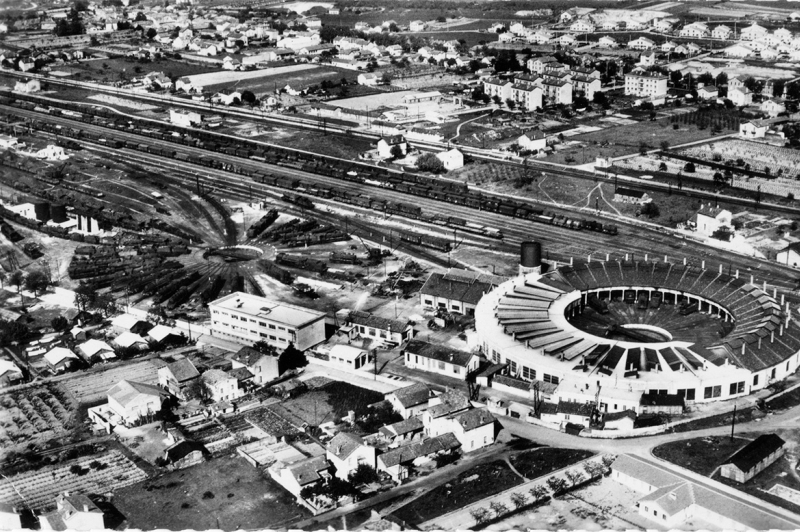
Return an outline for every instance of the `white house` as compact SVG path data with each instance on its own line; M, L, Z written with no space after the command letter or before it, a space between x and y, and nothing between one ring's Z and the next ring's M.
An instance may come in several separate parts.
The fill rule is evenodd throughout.
M360 73L357 78L357 82L359 85L370 86L378 86L379 79L377 75L373 73Z
M90 339L83 343L78 345L77 348L82 354L87 361L100 360L104 361L116 358L113 348L104 342L96 339Z
M418 340L411 340L401 351L406 367L448 376L460 380L465 380L469 372L478 368L481 359L480 355L456 350L443 345L431 344Z
M627 46L629 49L640 50L652 50L655 46L655 42L652 40L645 37L640 37L627 43Z
M731 89L729 85L727 97L735 105L739 107L746 106L752 104L752 92L747 87L735 88Z
M399 147L403 156L408 152L408 145L406 139L401 135L394 135L392 136L387 136L383 137L378 141L377 146L379 157L387 159L393 157L392 150L395 146L399 146Z
M16 81L14 88L14 91L28 93L37 92L41 91L41 82L37 79L31 79L27 80Z
M787 265L787 266L796 267L800 266L800 242L793 242L777 253L776 262Z
M63 347L54 347L45 354L44 357L48 367L53 373L60 373L65 371L77 364L79 360L79 358L74 352L67 348Z
M768 125L766 122L759 120L751 120L740 125L740 136L744 138L748 138L752 139L765 137L768 129Z
M404 419L408 419L422 412L427 409L429 401L433 394L427 384L421 383L416 383L390 392L385 395L385 399L392 405L393 409L401 415Z
M461 444L462 449L466 452L470 452L484 447L493 444L495 440L495 418L491 412L484 408L477 408L456 414L449 418L453 433Z
M126 425L132 425L138 422L141 418L161 412L162 399L167 393L155 386L132 381L122 380L110 389L107 394L108 398L108 408Z
M277 354L265 354L249 346L244 346L238 351L231 360L232 364L232 369L243 368L247 368L253 375L253 383L258 384L262 384L270 382L278 378L280 374L279 361Z
M166 390L177 397L182 399L186 399L186 389L200 377L200 374L193 363L187 358L183 358L170 363L158 369L158 377L159 385Z
M409 23L409 30L413 32L420 32L425 30L426 26L425 22L424 22L420 20L416 20Z
M780 101L774 99L770 99L763 102L761 106L761 111L766 114L770 117L776 117L780 114L785 112L786 108L784 104Z
M363 464L372 468L376 468L376 449L366 444L361 437L351 433L341 432L333 437L327 446L326 452L326 456L330 463L336 470L335 475L343 480L347 480L350 474L356 470L358 466Z
M122 333L111 342L115 345L121 348L130 348L140 350L145 350L149 348L149 344L144 338L137 334L127 331Z
M751 56L755 55L754 49L749 45L741 43L737 43L723 49L724 55L728 57L741 58L751 57Z
M212 369L207 371L200 376L201 380L207 388L211 399L214 402L227 401L238 398L242 395L243 391L238 388L238 382L236 378L218 369Z
M724 208L713 207L710 203L702 206L693 217L692 221L698 233L707 237L711 236L722 227L731 227L732 213Z
M464 167L464 155L456 148L444 152L440 152L435 155L443 163L444 167L447 171L458 169Z
M618 42L612 37L608 36L602 36L598 41L598 46L601 48L614 49L619 46Z
M716 86L712 85L706 85L697 89L698 99L703 101L710 100L715 100L718 98L719 92Z
M656 61L656 55L653 50L649 50L643 52L640 56L639 65L643 67L647 67L655 65Z
M101 530L105 528L104 517L102 510L84 494L72 494L66 492L56 497L56 510L39 516L40 530L69 530L82 531Z
M517 139L517 143L522 149L537 152L545 149L547 145L545 133L538 129L529 131L524 134Z
M329 360L332 364L345 371L351 371L364 368L371 360L370 354L367 350L350 345L336 344L329 350Z
M732 29L728 26L724 25L715 26L711 32L711 36L716 39L725 40L729 39L733 33Z
M742 29L740 33L740 39L746 41L753 41L758 40L766 36L770 32L764 27L759 25L759 24L755 22L750 26Z

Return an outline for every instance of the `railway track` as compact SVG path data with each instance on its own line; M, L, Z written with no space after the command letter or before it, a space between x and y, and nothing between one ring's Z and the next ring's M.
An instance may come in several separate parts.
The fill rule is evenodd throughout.
M514 243L531 238L540 239L548 250L561 250L565 254L580 257L592 254L594 258L604 260L607 253L612 257L624 257L627 253L643 259L646 253L651 257L675 256L680 255L699 265L703 261L711 268L736 264L742 268L759 269L773 278L767 280L783 288L795 288L795 272L782 266L716 249L689 241L683 242L672 236L630 225L621 225L619 237L610 237L596 233L581 233L504 216L496 213L470 210L470 218L490 226L507 228L507 243ZM220 153L213 153L217 160L248 169L263 170L268 169L276 174L287 175L301 179L305 182L322 184L360 193L366 192L372 196L391 201L408 200L409 196L400 192L379 188L365 189L364 185L335 179L280 166L271 165ZM82 129L104 135L112 131L115 137L153 146L159 145L162 141L125 131L113 130L93 124L81 123ZM446 215L464 215L464 207L415 196L413 201L427 212L436 212ZM14 108L15 112L31 118L41 119L45 118L66 127L72 127L76 125L72 120ZM174 144L175 152L197 156L210 154L206 149ZM220 180L221 172L216 171L208 178ZM226 174L223 181L231 181L236 174ZM151 154L153 160L172 160ZM569 246L565 250L563 242L568 242ZM205 168L197 165L198 171Z

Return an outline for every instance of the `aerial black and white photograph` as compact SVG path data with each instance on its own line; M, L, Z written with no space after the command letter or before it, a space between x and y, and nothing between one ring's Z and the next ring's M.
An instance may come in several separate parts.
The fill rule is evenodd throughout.
M0 0L0 530L149 531L581 530L735 531L800 529L800 197L800 4L786 0Z

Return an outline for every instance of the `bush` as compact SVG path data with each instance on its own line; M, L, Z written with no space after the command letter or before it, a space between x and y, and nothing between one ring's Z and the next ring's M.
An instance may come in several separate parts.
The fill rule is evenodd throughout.
M444 164L434 153L425 153L418 157L416 165L419 170L437 173L444 171Z
M693 162L690 161L686 163L684 167L684 171L688 173L694 173L695 171L695 166Z
M203 493L202 498L204 500L214 499L216 497L215 496L212 491L207 491Z

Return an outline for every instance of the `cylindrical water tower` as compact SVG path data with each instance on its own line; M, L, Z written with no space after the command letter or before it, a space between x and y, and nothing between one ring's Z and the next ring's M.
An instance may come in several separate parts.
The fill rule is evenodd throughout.
M542 257L542 252L541 243L534 241L525 241L521 243L520 254L520 264L519 269L520 275L531 273L541 273Z

